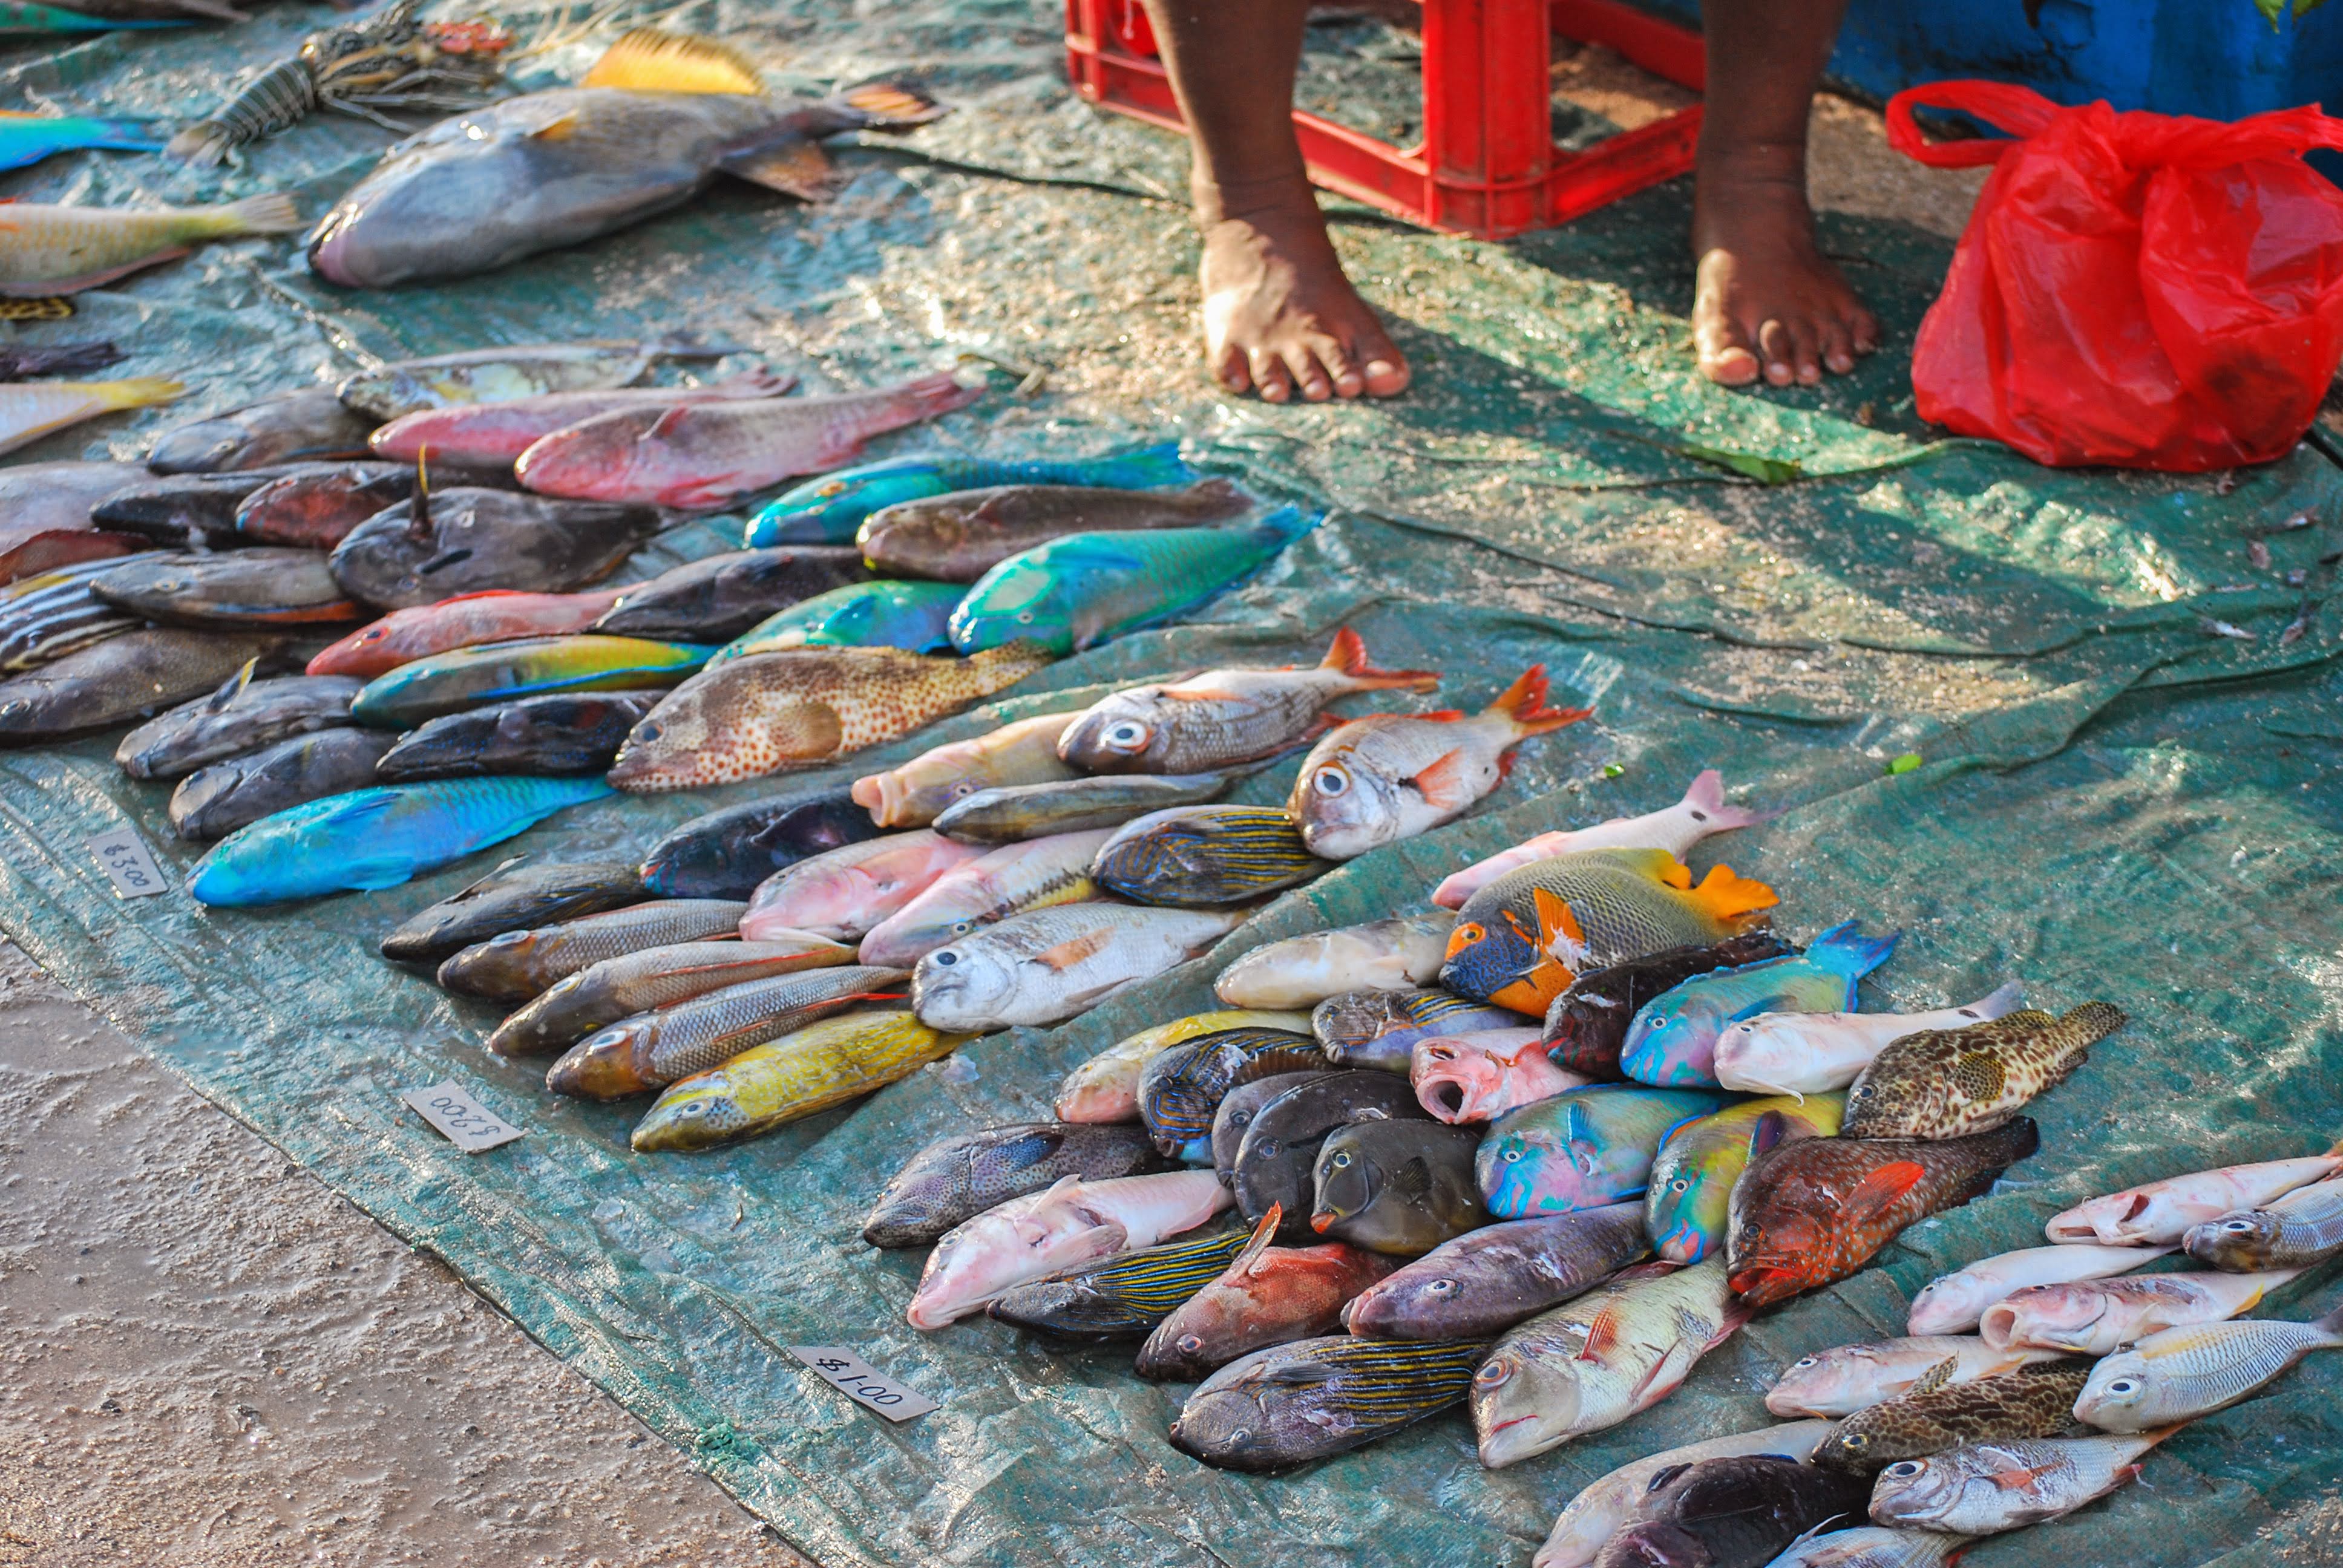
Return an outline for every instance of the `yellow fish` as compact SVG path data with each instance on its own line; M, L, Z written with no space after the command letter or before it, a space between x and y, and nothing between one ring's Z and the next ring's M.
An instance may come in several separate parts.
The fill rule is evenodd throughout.
M749 1138L893 1083L923 1065L950 1054L974 1035L940 1031L922 1024L909 1011L861 1011L828 1018L735 1056L717 1067L668 1086L635 1130L630 1142L637 1152L695 1151Z
M116 209L28 203L0 206L0 295L37 297L77 293L189 253L198 241L295 231L303 226L290 196L273 193L218 206Z
M45 382L0 385L0 452L13 450L56 430L107 412L166 403L185 391L181 383L157 378L133 378L101 382Z

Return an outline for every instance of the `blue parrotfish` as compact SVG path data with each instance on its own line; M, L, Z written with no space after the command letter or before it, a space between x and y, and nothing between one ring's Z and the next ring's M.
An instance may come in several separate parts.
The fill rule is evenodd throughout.
M1876 939L1864 938L1850 920L1824 931L1805 953L1695 977L1648 1002L1630 1026L1622 1051L1621 1069L1632 1080L1661 1086L1716 1086L1715 1050L1719 1037L1729 1025L1761 1014L1854 1011L1858 980L1892 955L1901 932Z
M884 580L847 585L817 594L772 615L719 650L709 661L711 668L742 656L809 647L891 647L920 654L950 651L949 618L967 590L963 585L905 580Z
M158 150L164 144L146 121L119 117L55 116L0 110L0 169L12 169L31 166L58 152L92 148L144 151ZM38 7L0 7L0 36L11 30L4 23L9 13ZM88 18L99 29L122 25Z
M1121 454L1074 460L989 461L965 458L903 457L842 469L793 487L758 511L748 527L747 548L783 544L850 543L867 517L890 505L969 489L1026 484L1078 485L1123 488L1146 488L1186 485L1199 477L1180 457L1176 441Z
M1575 1090L1516 1109L1493 1123L1476 1155L1476 1177L1490 1212L1503 1221L1599 1207L1643 1194L1658 1149L1680 1126L1718 1111L1730 1098L1719 1092L1607 1084Z

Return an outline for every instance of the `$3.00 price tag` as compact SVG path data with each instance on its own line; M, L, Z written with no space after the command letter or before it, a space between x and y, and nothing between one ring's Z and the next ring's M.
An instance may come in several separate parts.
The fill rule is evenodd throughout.
M464 1152L476 1153L493 1149L524 1136L523 1130L510 1125L490 1112L452 1080L427 1088L402 1091L399 1097Z
M874 1370L850 1351L839 1347L815 1346L789 1346L789 1354L859 1402L893 1422L906 1421L940 1408L936 1402Z
M167 892L170 884L136 829L125 827L87 839L87 846L120 898L138 898Z

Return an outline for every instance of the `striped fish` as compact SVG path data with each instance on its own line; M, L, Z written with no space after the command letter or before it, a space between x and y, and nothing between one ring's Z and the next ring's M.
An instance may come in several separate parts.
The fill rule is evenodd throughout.
M1248 1240L1248 1230L1239 1227L1129 1252L1013 1288L990 1304L990 1315L1015 1326L1063 1338L1101 1338L1144 1335L1222 1271Z
M1345 992L1320 1002L1312 1013L1312 1030L1330 1060L1340 1066L1408 1073L1414 1044L1424 1039L1514 1027L1523 1021L1522 1016L1502 1008L1463 998L1438 988L1401 990L1363 990Z
M1138 1091L1140 1116L1161 1151L1198 1164L1211 1163L1210 1141L1212 1120L1222 1098L1236 1086L1272 1075L1325 1067L1325 1055L1311 1036L1283 1030L1246 1027L1212 1033L1164 1050L1150 1061L1141 1075Z
M1332 1336L1272 1346L1241 1357L1216 1372L1192 1393L1169 1435L1172 1446L1209 1464L1239 1471L1269 1472L1288 1469L1357 1448L1463 1401L1488 1347L1488 1341L1400 1342Z
M1312 879L1333 865L1308 852L1290 816L1283 809L1232 805L1176 807L1138 818L1123 826L1098 852L1092 876L1104 888L1139 903L1185 908L1240 902Z

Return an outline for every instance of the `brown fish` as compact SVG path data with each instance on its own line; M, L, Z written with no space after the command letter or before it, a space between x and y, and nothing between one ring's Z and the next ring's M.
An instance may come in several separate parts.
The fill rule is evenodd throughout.
M1271 1245L1282 1220L1282 1208L1273 1203L1245 1245L1222 1273L1158 1325L1139 1352L1133 1369L1141 1378L1192 1382L1243 1354L1267 1346L1338 1332L1343 1305L1396 1267L1394 1260L1341 1242L1292 1248Z
M1727 1244L1729 1284L1746 1305L1758 1308L1850 1276L1906 1227L1930 1214L1961 1205L1987 1190L2004 1168L2036 1151L2039 1133L2034 1121L2022 1116L1989 1131L1945 1140L1815 1138L1781 1144L1751 1162L1731 1194Z
M531 930L506 931L462 950L441 963L435 977L444 989L514 1003L531 1000L565 979L607 959L659 946L731 936L747 908L746 902L713 900L650 900Z
M127 563L90 579L89 592L97 600L160 623L199 627L287 626L355 621L365 614L335 580L321 552L298 549L256 548L213 554L159 555Z
M369 456L366 439L377 422L345 407L332 387L321 386L275 395L228 411L163 432L149 453L147 467L156 474L218 472L267 467L287 462L357 459Z
M2007 1121L2026 1102L2061 1081L2086 1060L2088 1047L2125 1026L2127 1015L2109 1003L2093 1001L2059 1017L2031 1009L1957 1029L1924 1030L1896 1040L1859 1075L1848 1093L1843 1133L1845 1137L1947 1139L1991 1129Z
M898 738L1015 684L1051 662L1046 651L1021 641L961 658L925 657L887 648L811 648L736 658L686 680L633 730L608 777L620 790L651 792L699 788L816 765Z
M1922 1457L1974 1442L2054 1437L2074 1421L2073 1410L2093 1364L2087 1359L2071 1358L2036 1363L1972 1382L1951 1382L1956 1359L1947 1357L1902 1394L1847 1416L1824 1439L1812 1456L1815 1465L1847 1473L1870 1473L1900 1460Z
M1011 485L957 492L887 506L863 521L857 538L866 559L885 574L971 584L1000 561L1066 534L1186 527L1240 515L1252 505L1229 481L1213 477L1183 489L1134 490L1054 485Z
M417 472L412 465L374 462L305 466L260 485L246 494L234 511L234 528L238 534L256 543L330 551L358 526L391 506L410 499L416 487Z
M285 647L281 634L257 630L208 632L170 628L149 628L85 647L38 669L0 681L0 745L33 743L83 730L110 727L140 719L208 693L256 658L266 667Z
M91 508L113 494L149 477L143 466L129 463L61 461L19 465L0 471L0 582L15 580L82 561L122 556L150 547L137 535L97 528L90 517Z

